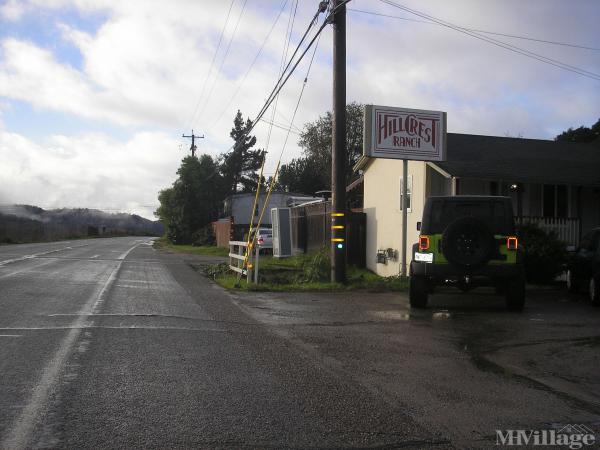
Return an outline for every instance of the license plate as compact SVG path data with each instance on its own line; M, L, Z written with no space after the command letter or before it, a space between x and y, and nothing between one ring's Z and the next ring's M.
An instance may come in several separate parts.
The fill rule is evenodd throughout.
M415 253L415 260L418 261L428 263L432 263L433 261L433 253Z

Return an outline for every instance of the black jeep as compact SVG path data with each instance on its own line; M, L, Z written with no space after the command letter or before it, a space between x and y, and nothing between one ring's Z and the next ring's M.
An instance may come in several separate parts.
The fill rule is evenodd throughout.
M422 221L418 226L420 230L419 242L413 246L413 257L410 266L410 279L409 294L411 307L420 308L426 307L429 295L436 285L453 285L466 292L477 286L495 286L497 293L505 293L507 306L510 310L522 311L525 301L525 279L516 235L511 201L509 197L489 196L440 196L430 198L426 201Z

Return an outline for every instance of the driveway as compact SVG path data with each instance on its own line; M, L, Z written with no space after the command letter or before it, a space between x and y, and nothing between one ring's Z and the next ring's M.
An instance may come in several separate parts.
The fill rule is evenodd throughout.
M503 298L483 289L466 294L450 290L432 295L429 310L411 310L405 294L357 293L235 294L235 301L243 310L343 378L349 378L409 413L414 420L433 432L448 437L457 448L488 448L496 445L496 430L519 429L533 430L560 429L569 424L584 424L595 432L600 431L600 352L600 310L587 303L583 296L575 297L557 289L529 289L526 310L521 314L506 312Z

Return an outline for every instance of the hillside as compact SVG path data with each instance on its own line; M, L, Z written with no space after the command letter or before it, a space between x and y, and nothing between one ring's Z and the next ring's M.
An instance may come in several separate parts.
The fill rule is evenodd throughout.
M89 209L60 209L46 210L32 205L0 205L0 243L30 242L49 241L63 239L104 236L142 235L155 236L163 235L163 225L157 221L152 221L136 215L122 213L110 214L99 210Z

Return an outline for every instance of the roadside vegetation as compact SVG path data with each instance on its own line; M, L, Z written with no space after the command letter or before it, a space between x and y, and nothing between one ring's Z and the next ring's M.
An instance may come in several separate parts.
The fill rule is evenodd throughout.
M214 246L205 246L183 245L177 245L170 242L166 237L163 237L154 241L154 247L158 249L162 249L174 252L206 256L221 256L226 257L228 254L228 249Z
M568 257L565 243L559 239L555 232L548 232L533 224L522 224L518 226L518 233L523 251L523 263L525 271L525 276L528 283L543 285L553 284L557 276L561 274L565 269Z
M268 255L259 257L259 284L247 283L245 276L238 280L239 275L230 271L227 263L215 264L205 267L204 273L223 288L247 291L332 291L363 290L380 292L389 291L403 291L407 289L408 283L407 278L395 277L381 277L366 269L360 269L352 266L348 267L347 275L348 279L347 284L334 283L330 282L330 262L327 250L323 250L314 253L279 259Z

